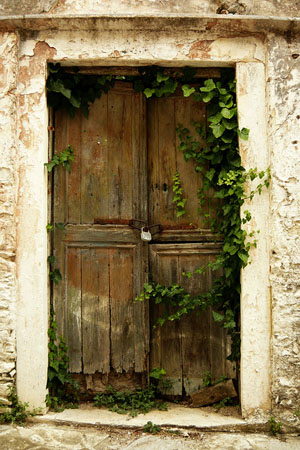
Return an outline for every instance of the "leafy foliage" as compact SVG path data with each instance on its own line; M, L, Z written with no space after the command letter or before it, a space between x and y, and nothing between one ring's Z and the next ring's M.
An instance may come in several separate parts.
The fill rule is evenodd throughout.
M181 185L180 175L179 174L177 170L173 177L173 184L172 188L174 195L173 200L174 204L175 202L177 214L176 212L177 217L180 217L186 213L185 208L185 204L187 200L186 198L183 198L183 191Z
M24 424L29 416L35 415L38 411L30 412L27 409L29 404L20 402L16 393L14 385L10 389L8 396L8 399L10 403L10 407L0 402L0 407L4 409L5 408L4 412L0 413L0 424L8 423L12 423L20 425Z
M77 73L69 73L59 64L49 64L49 74L46 86L48 94L47 96L48 106L52 107L56 110L67 110L71 117L74 117L76 110L80 110L86 118L88 118L89 112L89 104L94 102L96 98L100 98L102 93L107 93L111 87L113 87L116 78L112 76L104 76L92 75L88 76Z
M278 435L277 434L282 432L282 428L283 424L281 422L277 422L274 416L271 416L269 420L269 423L270 433L274 436Z
M150 421L149 421L144 425L143 430L143 431L151 434L156 434L160 432L161 431L161 427L159 425L155 424L154 424ZM172 431L174 430L170 430L170 432ZM175 434L177 434L176 432Z
M74 150L72 146L68 145L63 151L57 154L54 154L53 158L48 163L44 163L47 168L48 172L51 172L55 166L57 166L62 165L70 174L71 168L71 164L74 160Z
M68 370L68 365L69 359L67 355L67 351L68 349L64 339L62 336L57 339L57 324L55 320L55 314L52 308L50 315L50 326L48 332L49 340L48 347L49 351L48 356L49 360L48 369L48 378L47 387L50 393L47 395L46 402L47 406L53 408L57 411L61 411L65 408L76 408L79 400L78 393L79 388L77 383L72 378Z
M150 372L149 377L158 380L162 380L163 378L166 374L166 370L162 368L156 368L156 367Z
M110 386L106 390L104 393L99 393L94 397L94 406L103 406L108 407L110 411L116 412L120 414L125 414L129 413L130 416L134 417L141 413L146 413L153 409L167 410L167 404L161 401L156 399L157 392L156 388L152 383L144 389L138 388L134 391L135 392L128 390L121 392L117 391Z
M239 357L240 270L248 264L250 248L256 246L256 240L253 231L249 235L242 226L251 220L251 213L247 211L240 215L241 207L246 199L252 200L255 194L261 194L263 187L268 188L270 181L270 173L269 169L260 172L256 169L251 169L247 173L241 164L238 146L238 137L247 141L249 132L246 128L238 129L235 89L236 82L232 76L218 81L210 79L204 81L202 86L197 90L186 85L182 87L185 96L193 96L196 101L201 101L207 104L207 120L209 125L206 130L197 122L193 124L200 138L195 140L188 129L179 125L176 129L181 142L180 149L183 154L185 161L194 161L196 172L201 173L202 181L202 186L199 190L200 213L208 194L213 191L213 196L218 202L217 211L212 215L207 214L207 221L212 231L216 233L216 238L223 238L222 249L215 262L211 262L204 267L200 267L194 274L184 274L189 277L202 273L206 270L222 270L222 275L216 278L211 289L207 292L196 296L190 296L180 285L164 286L152 282L144 284L144 290L137 300L153 300L156 304L161 303L173 306L176 312L171 314L166 314L157 321L161 325L167 320L175 320L194 310L205 310L208 306L213 306L213 318L229 331L232 337L232 353L229 359L238 361ZM246 183L258 181L247 195L245 188Z
M134 76L96 75L84 75L76 72L76 67L72 73L59 64L49 64L49 73L46 86L48 95L47 96L48 106L53 107L55 111L60 110L67 110L72 118L79 109L85 117L88 118L89 112L89 107L96 99L101 97L102 93L107 93L114 85L117 80L122 80L132 82L135 93L143 92L147 99L153 96L160 97L166 97L174 93L181 83L183 93L186 97L195 90L184 83L194 82L195 69L187 67L183 68L179 71L175 71L170 69L167 71L160 67L156 66L150 66L138 68L139 75Z

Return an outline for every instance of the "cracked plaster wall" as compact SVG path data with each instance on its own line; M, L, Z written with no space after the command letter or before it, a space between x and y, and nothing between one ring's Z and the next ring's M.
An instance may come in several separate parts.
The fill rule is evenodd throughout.
M300 252L300 55L300 38L292 40L277 36L270 36L268 40L268 71L267 88L269 107L269 142L271 153L272 184L270 225L271 241L272 329L272 371L273 381L272 394L275 407L281 413L285 410L284 415L292 422L296 421L294 413L300 406Z
M16 248L16 185L17 181L16 170L16 97L15 92L17 80L18 62L18 36L14 33L0 33L0 227L1 231L0 236L0 402L6 402L7 392L15 377L16 343L15 335L16 327L16 266L15 262Z
M300 0L200 0L187 0L183 2L180 0L75 0L2 0L0 7L0 15L31 14L60 13L69 14L107 14L124 13L135 14L158 13L181 13L204 14L214 14L218 13L223 14L262 15L287 16L294 16L299 17L300 7Z

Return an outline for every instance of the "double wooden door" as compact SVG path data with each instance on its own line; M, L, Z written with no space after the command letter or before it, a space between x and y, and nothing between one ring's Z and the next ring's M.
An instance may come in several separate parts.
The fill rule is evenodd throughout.
M221 327L213 323L210 313L193 314L179 321L170 322L154 329L153 325L164 311L163 307L142 302L133 302L141 292L150 272L154 280L162 284L180 283L191 293L203 292L211 285L213 275L210 271L189 279L182 275L214 259L220 248L209 230L204 227L204 213L213 208L213 202L208 197L203 214L199 215L197 194L201 181L191 162L185 162L182 154L178 149L179 142L175 128L179 124L189 127L192 121L205 122L205 105L183 97L180 93L161 99L154 98L146 101L143 95L135 93L130 83L120 82L91 106L88 120L78 113L73 120L64 112L55 113L55 146L57 153L70 144L74 147L75 157L70 174L63 170L56 170L54 186L54 221L66 223L65 230L55 229L54 246L58 265L64 279L54 290L54 299L59 331L66 339L69 349L70 371L91 379L97 375L105 378L109 384L113 376L125 376L124 388L144 378L155 367L164 368L173 385L168 394L188 394L200 387L203 373L208 370L216 376L224 375L228 369L226 364L227 342ZM173 177L177 170L180 175L184 196L187 200L185 215L177 219L172 189ZM141 240L140 232L129 225L132 218L151 224L161 224L161 232L154 234L150 243Z

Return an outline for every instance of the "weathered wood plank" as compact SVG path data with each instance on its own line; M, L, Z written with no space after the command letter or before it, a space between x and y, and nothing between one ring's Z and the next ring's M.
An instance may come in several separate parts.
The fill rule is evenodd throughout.
M110 316L109 293L109 276L108 249L92 249L82 249L82 325L83 357L83 372L87 374L92 374L97 371L101 373L109 373L110 367Z
M147 162L146 133L146 103L144 94L134 94L132 99L133 105L132 128L132 145L133 151L132 155L133 177L133 210L132 217L147 222L148 218L147 177ZM135 372L147 372L149 364L149 306L147 302L135 302L133 305L133 312L134 344L135 354L134 358L135 362ZM133 295L133 299L142 292L143 284L148 273L148 244L141 242L139 231L134 231L135 237L138 243L134 251L134 261L133 280L134 286Z
M202 386L202 377L206 371L211 371L210 334L210 311L206 311L198 312L194 311L181 319L180 323L182 346L183 382L186 394L188 395ZM179 268L178 279L180 284L184 287L186 291L194 295L205 292L209 289L210 280L206 271L201 275L196 275L190 279L182 275L182 273L192 272L202 265L208 264L209 256L208 254L201 255L200 251L194 248L194 253L187 255L179 255ZM193 248L193 243L189 245Z
M175 152L176 146L176 127L174 109L174 98L171 97L162 99L149 99L155 104L156 133L152 130L148 129L149 139L153 139L154 143L150 146L148 158L157 158L153 167L156 170L150 173L150 183L154 193L153 200L153 204L148 206L153 210L153 222L168 225L176 223L176 218L175 205L173 201L174 195L172 190L173 178L176 171L176 166L177 152ZM154 155L151 154L154 149Z
M108 171L107 120L108 120L107 113L107 95L103 95L100 99L97 99L91 108L88 120L82 118L81 141L82 150L81 155L81 209L82 213L81 223L93 223L96 217L108 217L109 205L109 188Z
M200 216L198 211L199 207L198 191L202 184L201 175L195 172L196 164L192 160L188 162L185 161L183 152L179 150L180 140L176 133L176 139L175 152L177 152L177 164L176 169L179 173L181 181L181 185L183 190L183 198L187 199L185 206L186 214L177 219L177 223L182 224L187 223L196 225L196 228L204 229L204 216L208 211L208 206L207 202ZM206 119L206 108L204 103L200 102L196 102L191 98L183 98L182 96L174 99L175 105L175 120L176 126L180 124L185 128L189 129L191 135L195 141L201 141L200 137L192 124L197 121L201 126L205 125Z
M152 223L160 223L166 227L177 227L181 225L187 227L192 224L196 228L205 228L204 216L208 211L208 202L205 206L200 217L198 212L199 204L197 193L201 185L201 176L195 172L195 163L191 161L187 163L184 159L183 153L179 149L180 141L176 132L176 128L179 124L189 129L192 136L197 140L201 140L191 123L196 122L205 125L206 110L205 105L190 98L184 98L176 92L168 98L150 98L148 108L148 146L149 208ZM182 197L187 199L185 208L186 214L178 218L176 212L176 207L173 201L174 195L172 190L173 182L173 177L176 171L179 171L183 193ZM191 233L187 229L187 234Z
M126 86L122 89L117 87L109 91L108 96L108 150L109 154L108 159L110 187L109 194L110 198L109 213L110 218L132 219L132 215L133 191L132 193L133 179L132 154L132 116L133 112L132 95L132 90L129 86L126 92Z
M74 161L71 166L71 174L66 173L67 187L67 198L66 196L67 204L67 223L81 223L81 157L82 153L81 136L81 124L82 120L87 120L82 117L81 112L77 112L74 118L67 117L67 141L64 146L71 145L74 149Z
M84 118L71 120L63 113L57 126L58 141L63 147L72 142L75 150L75 161L72 166L71 174L57 192L59 217L64 217L63 222L69 222L64 231L56 232L60 264L65 265L66 271L56 307L59 312L66 312L64 333L70 344L70 367L72 372L97 373L107 374L117 372L131 374L146 371L149 348L149 325L146 304L133 304L134 297L140 293L147 264L147 246L141 242L139 233L122 222L134 218L147 219L147 178L142 176L146 170L145 100L142 95L134 93L131 84L117 82L114 88L91 106L89 120ZM120 225L109 224L109 219L120 220Z
M133 309L133 251L125 247L116 249L112 248L109 251L109 258L110 276L109 280L110 292L111 320L111 367L117 372L127 371L134 368L134 355L135 357L134 342Z
M67 248L66 263L66 310L65 315L66 319L65 324L66 334L66 338L69 354L69 366L70 372L80 373L82 369L82 340L81 303L82 264L81 261L81 248Z
M172 387L168 391L168 395L182 395L182 362L181 339L180 325L179 321L170 322L166 321L164 325L153 328L159 318L166 312L170 315L173 311L169 308L161 305L155 305L152 303L150 307L151 315L151 343L150 366L150 370L156 368L164 368L167 373L167 377L172 383ZM165 255L161 256L157 254L152 245L151 252L151 270L154 280L159 283L168 285L177 282L178 274L178 259L177 255Z
M71 67L66 67L65 69L67 72L74 73L74 72L82 74L93 75L112 75L110 74L121 76L138 76L140 71L135 67L124 67L120 66L106 67L100 67L79 66L74 69ZM220 68L206 67L208 68L195 68L195 78L220 78ZM164 68L164 72L167 74L171 74L174 72L179 71L183 68L181 67L177 68L171 68L173 69Z

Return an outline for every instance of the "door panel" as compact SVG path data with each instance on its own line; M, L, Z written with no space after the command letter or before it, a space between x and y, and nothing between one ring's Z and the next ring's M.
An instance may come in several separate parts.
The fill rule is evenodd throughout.
M149 344L149 324L147 304L133 303L134 298L141 292L147 267L147 247L129 226L129 218L145 219L147 204L145 180L141 175L146 172L145 123L145 104L141 94L136 94L129 83L118 83L107 95L103 95L92 107L88 121L79 114L73 119L60 112L56 116L56 150L60 151L68 145L74 146L75 159L70 174L63 170L56 170L54 184L55 195L54 206L54 221L66 223L65 230L55 229L54 240L55 256L63 277L62 283L54 287L54 299L59 333L65 335L69 348L70 372L87 374L145 372L148 364Z
M176 130L179 124L190 129L191 133L195 135L191 122L198 121L201 125L205 125L206 108L204 103L197 102L190 98L183 98L179 92L167 98L152 98L148 100L147 108L148 114L148 174L149 196L149 223L161 223L164 231L160 237L162 241L165 231L174 230L182 230L184 235L192 234L194 239L199 239L199 232L193 233L195 228L205 229L204 216L208 211L210 200L208 197L200 216L198 212L199 204L197 193L201 185L201 177L195 171L195 164L191 161L184 161L183 152L178 150L180 142ZM185 215L177 218L175 205L173 201L174 195L172 189L174 173L179 171L184 198L188 198Z
M148 102L148 161L149 211L150 223L162 223L163 232L154 236L154 241L150 245L150 271L155 282L165 285L176 283L182 285L191 295L207 291L212 285L213 280L219 273L207 271L190 279L181 275L185 272L191 272L215 259L220 250L220 244L216 243L216 238L207 227L204 215L213 211L216 205L211 193L208 194L200 215L197 192L201 186L201 175L195 172L195 166L192 161L186 162L183 154L179 149L180 142L175 129L179 124L189 129L192 136L199 140L192 128L192 122L199 122L201 127L206 125L206 108L204 103L196 102L191 98L185 98L178 92L166 99L160 98L151 98ZM150 368L163 367L167 372L167 377L173 381L173 388L167 392L173 395L189 394L201 386L204 371L211 371L216 378L227 373L227 345L224 330L212 321L210 310L198 314L192 313L178 321L167 321L162 327L152 328L156 322L166 311L162 305L152 305L150 310L151 324L151 337ZM183 194L187 201L185 207L186 213L177 219L172 189L174 173L179 172Z
M209 271L190 280L182 276L182 272L192 271L214 259L221 248L204 222L204 214L215 206L209 195L204 208L199 216L197 194L202 178L195 172L193 163L184 161L183 154L178 150L179 142L176 132L177 124L189 127L192 120L205 124L206 106L176 93L168 98L149 99L146 106L143 94L136 94L129 83L120 82L91 106L88 120L78 114L72 120L63 111L56 114L55 146L58 153L68 145L74 146L75 158L70 175L60 167L54 172L54 221L66 223L65 230L55 228L54 237L55 257L63 278L62 282L54 286L54 301L59 333L65 336L69 349L70 371L85 377L87 387L91 385L104 387L117 377L119 386L130 388L145 376L150 368L163 367L174 384L170 394L176 395L189 394L200 386L203 373L209 369L215 377L226 373L226 348L228 344L223 329L212 322L210 310L198 316L194 313L179 321L168 322L162 327L151 329L163 312L163 306L151 305L150 317L147 302L132 302L140 294L150 271L155 281L163 284L180 283L191 293L203 292L212 285L214 274ZM139 232L129 226L130 219L140 219L150 224L161 223L163 231L154 235L150 244L141 241ZM180 173L187 214L177 219L172 189L173 177L176 171Z
M168 321L162 326L153 327L156 323L158 318L163 316L165 312L172 314L172 310L162 305L152 305L150 310L151 318L151 339L150 368L163 367L167 372L167 376L173 383L173 387L167 394L176 395L189 394L199 388L202 382L202 376L206 370L212 371L215 377L226 374L226 360L227 352L225 335L222 328L218 326L211 319L211 310L198 314L194 312L179 320ZM177 283L183 286L186 291L194 295L204 292L211 287L214 274L209 270L201 275L197 275L189 279L181 274L185 272L193 271L199 267L213 261L220 250L220 245L212 243L191 243L175 244L152 244L150 252L150 270L156 282L167 285Z

